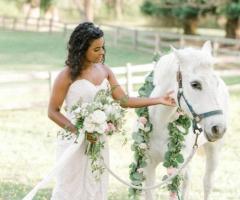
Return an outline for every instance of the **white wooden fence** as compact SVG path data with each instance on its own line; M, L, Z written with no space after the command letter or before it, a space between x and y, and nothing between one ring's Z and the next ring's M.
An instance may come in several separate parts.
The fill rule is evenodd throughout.
M25 31L44 32L50 32L48 33L57 32L61 32L65 35L66 35L68 30L73 30L73 28L77 25L72 23L67 23L59 21L55 21L43 18L20 18L4 16L0 16L0 27L4 30L21 31Z
M188 46L198 47L208 40L212 41L213 47L213 51L214 55L223 55L240 56L240 39L233 39L214 36L198 35L186 35L179 33L170 32L166 32L159 30L158 31L154 30L145 30L147 29L142 30L134 28L129 28L117 26L107 25L100 25L107 33L112 34L112 40L113 44L118 45L123 43L132 46L134 49L146 51L152 53L163 49L164 48L169 48L171 45L177 48L182 48Z
M12 93L21 95L20 88L19 90L18 85L25 82L27 87L26 92L28 95L33 96L33 101L38 101L38 93L43 89L41 84L39 84L39 88L31 89L33 81L37 81L41 80L46 82L44 90L45 90L43 101L39 105L45 105L47 104L51 90L53 82L59 71L52 71L50 72L47 71L43 72L31 72L26 73L20 72L15 74L13 73L0 73L0 89L4 87L9 94L11 84L16 83L12 89ZM130 63L125 66L112 68L112 69L118 80L120 84L130 96L137 96L137 90L144 82L145 77L148 73L152 71L154 67L154 63L145 64L141 65L137 65L133 66ZM16 99L12 98L10 93L8 104L9 103L6 107L6 105L0 103L0 110L7 109L22 109L32 107L36 107L33 105L38 105L37 102L31 104L31 102L25 101L25 104L18 105L16 101L11 106L11 101ZM219 75L224 76L240 76L240 70L232 70L230 71L226 70L218 71ZM5 96L4 92L1 92L1 96Z
M106 36L112 38L108 40L109 44L111 42L115 45L120 45L124 44L137 50L146 51L152 53L167 48L171 45L177 48L181 47L190 46L200 46L204 41L209 40L213 43L213 51L214 55L218 55L233 56L234 58L227 61L234 62L240 64L240 59L235 59L240 57L240 39L232 39L220 37L213 36L199 35L186 35L179 33L170 32L166 32L159 30L142 29L116 26L112 25L100 24L101 27L104 31ZM76 27L77 23L67 23L60 21L55 21L42 18L19 18L3 16L0 16L0 28L8 30L35 31L42 32L61 32L65 35Z

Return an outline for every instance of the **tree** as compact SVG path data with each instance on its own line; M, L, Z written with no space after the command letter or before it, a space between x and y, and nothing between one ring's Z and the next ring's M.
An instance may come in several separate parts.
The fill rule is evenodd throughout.
M57 0L41 0L41 8L44 12L45 13L45 17L46 19L50 19L54 21L58 21L59 19L59 14L58 9L56 5L57 4Z
M158 1L154 0L145 0L142 6L141 7L142 12L148 15L157 17L162 16L166 16L175 18L181 22L185 34L195 34L196 32L197 27L199 18L199 16L208 12L213 12L215 9L217 0L215 0L215 4L213 1L201 0L173 0L175 1L161 0Z
M84 10L85 20L88 21L93 21L94 19L94 10L93 8L94 0L84 0Z
M223 6L223 7L219 9L219 13L225 15L227 19L226 25L225 28L226 33L226 37L231 38L236 38L237 36L237 32L240 28L239 26L240 8L240 0L229 0L229 2Z
M104 4L105 3L108 13L114 16L115 17L117 18L115 19L122 19L123 13L124 4L124 0L103 0Z
M122 19L123 9L123 0L115 0L114 3L116 18L118 19Z
M27 0L25 3L26 8L23 9L26 9L26 17L33 18L39 18L40 16L40 6L41 0Z

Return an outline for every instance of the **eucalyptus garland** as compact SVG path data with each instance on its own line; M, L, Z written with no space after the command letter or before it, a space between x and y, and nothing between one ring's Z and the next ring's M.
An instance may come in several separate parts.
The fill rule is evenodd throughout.
M178 111L179 116L178 119L172 122L168 125L169 134L168 149L164 156L164 159L163 166L167 168L168 175L172 175L179 166L180 163L181 165L184 161L184 158L182 154L181 155L181 151L184 146L185 137L188 133L188 131L191 125L191 121L188 116L183 113L179 110ZM173 178L173 179L169 185L168 183L168 191L170 191L172 196L176 196L177 195L179 191L179 187L181 183L182 178L179 174Z
M133 184L137 186L142 186L142 184L145 180L146 178L144 174L143 173L143 168L147 166L147 160L148 158L147 151L149 147L150 132L152 131L152 125L149 120L149 116L147 107L144 107L136 109L136 112L140 120L138 120L138 124L139 124L137 131L133 133L133 136L134 142L131 147L132 151L134 151L134 162L130 164L129 169L130 167L130 178ZM152 72L146 77L144 85L139 89L139 96L142 97L148 97L153 89L154 88L153 83L153 72ZM135 200L139 199L141 192L141 190L133 189L135 188L130 188L129 191L129 196L130 200Z
M150 136L152 129L152 125L149 120L149 115L147 106L146 107L136 109L136 113L138 116L138 122L137 131L134 132L132 137L134 141L131 148L134 153L134 161L129 165L130 171L130 178L133 184L137 186L142 186L146 178L144 174L144 169L147 165L148 156L147 151L149 148L149 144ZM181 151L183 147L184 137L188 132L191 123L190 119L179 110L178 111L179 118L168 124L169 135L168 150L165 154L163 164L167 169L169 177L179 165L184 162L183 154L182 156ZM138 92L140 97L149 97L154 87L153 82L153 71L146 77L144 85L140 88ZM167 187L173 196L178 193L182 178L178 174L171 182ZM129 198L132 200L137 200L140 198L141 190L130 188L129 191Z

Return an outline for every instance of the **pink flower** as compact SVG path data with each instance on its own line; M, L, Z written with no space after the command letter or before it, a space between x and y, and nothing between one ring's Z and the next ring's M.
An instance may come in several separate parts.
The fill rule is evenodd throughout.
M147 123L147 119L145 117L141 117L137 120L144 125Z
M116 131L116 126L115 128L114 124L110 123L107 123L107 127L106 132L112 132Z
M170 200L176 200L177 198L177 193L175 192L170 192Z
M176 172L176 168L170 167L168 168L167 169L167 174L170 176Z

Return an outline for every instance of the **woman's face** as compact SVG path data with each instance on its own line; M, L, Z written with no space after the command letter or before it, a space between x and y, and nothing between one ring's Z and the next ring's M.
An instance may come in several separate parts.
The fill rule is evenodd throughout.
M91 44L86 53L86 58L87 62L94 63L102 63L104 56L105 51L104 50L104 38L103 37L93 40Z

